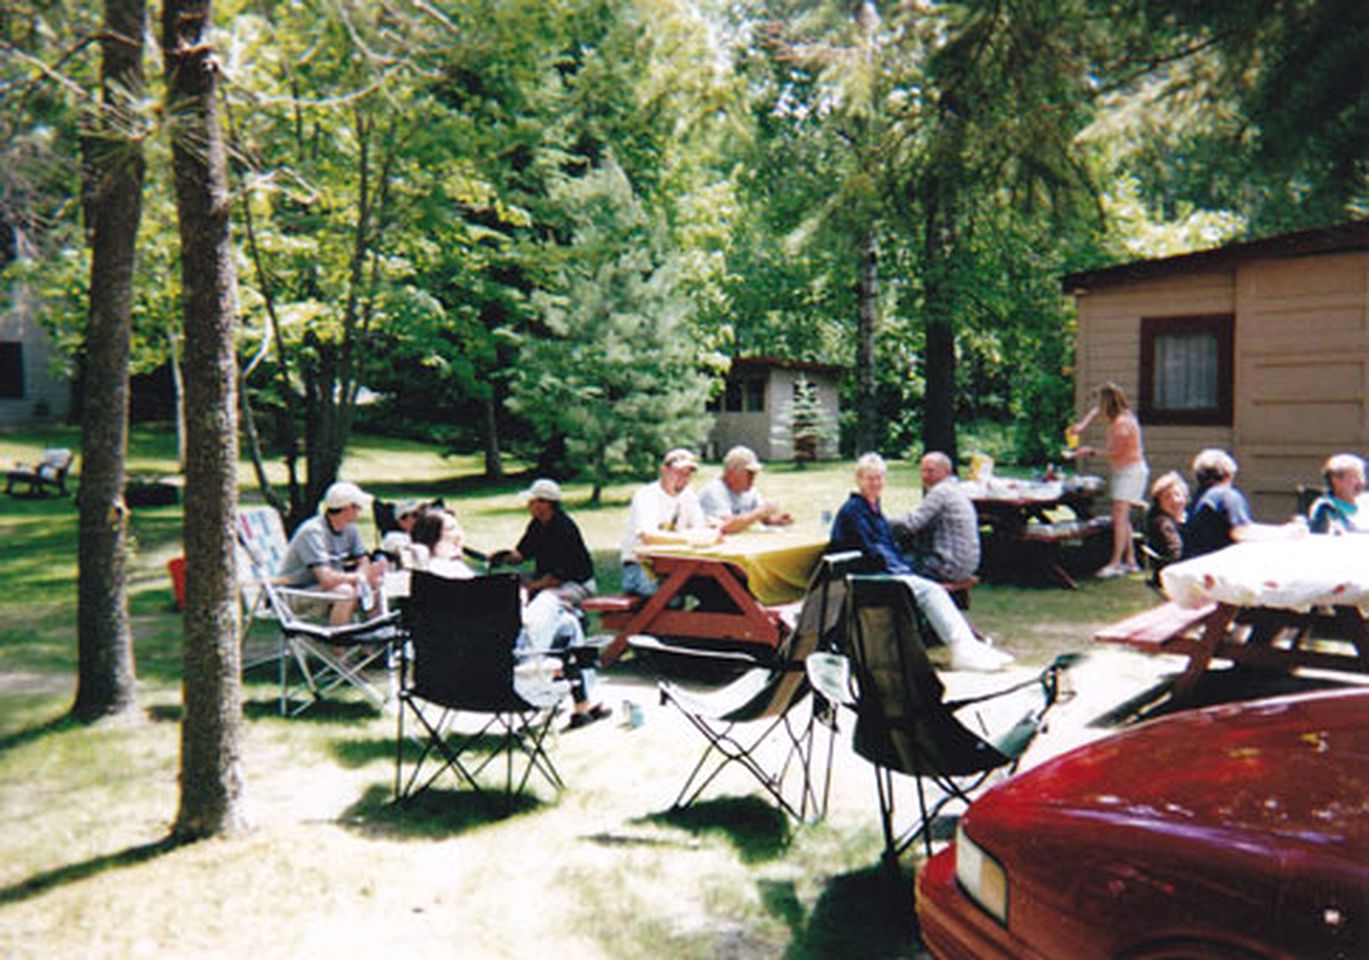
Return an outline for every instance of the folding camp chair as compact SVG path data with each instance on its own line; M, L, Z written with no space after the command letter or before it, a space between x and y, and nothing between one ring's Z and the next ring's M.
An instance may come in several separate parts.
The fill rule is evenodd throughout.
M560 676L560 665L553 656L521 653L516 647L522 626L520 593L517 575L503 574L458 581L418 570L412 574L410 596L403 615L412 647L412 662L402 653L397 737L395 793L397 802L407 800L428 789L445 772L484 795L480 777L485 769L504 757L503 803L507 811L515 794L522 793L534 771L559 791L564 785L546 750L546 741L560 704L570 692L571 684ZM416 722L415 744L406 741L405 718L410 713ZM484 715L476 722L456 727L462 714ZM406 752L418 751L406 776Z
M403 645L397 612L389 611L382 592L374 598L380 609L367 619L334 626L326 621L328 605L340 599L335 593L293 588L266 581L261 585L266 604L280 625L280 715L295 717L337 689L347 687L355 689L379 711L393 698L395 690L395 647ZM385 686L379 686L366 672L383 669Z
M945 689L928 657L918 627L916 600L900 578L887 576L850 576L846 582L846 636L849 665L845 678L834 684L813 667L833 667L831 655L810 658L809 676L822 693L855 709L857 720L853 741L855 751L874 765L887 864L896 869L899 858L920 835L930 855L932 824L947 805L957 800L966 804L995 770L1011 771L1039 729L1045 713L1057 698L1059 672L1069 660L1063 657L1036 677L992 693L956 701L944 701ZM1003 735L991 738L972 731L960 718L974 719L972 707L1015 693L1026 700L1024 713ZM895 773L913 778L917 800L917 817L904 826L897 825ZM940 796L929 803L927 782L939 790Z
M629 641L635 650L678 653L700 658L751 665L739 677L717 691L691 692L665 679L658 682L662 702L674 705L708 743L673 804L676 809L690 806L733 763L750 773L781 809L798 821L825 816L830 780L834 723L829 723L825 770L820 769L818 726L831 716L826 704L808 696L811 689L804 671L804 658L821 646L837 643L833 633L841 628L843 573L860 558L856 552L824 556L810 579L795 627L770 661L762 663L746 655L696 650L637 635ZM776 734L783 734L777 760L761 753Z

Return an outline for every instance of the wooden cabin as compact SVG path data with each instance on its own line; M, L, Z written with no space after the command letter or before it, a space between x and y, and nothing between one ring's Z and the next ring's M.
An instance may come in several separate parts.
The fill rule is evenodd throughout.
M1225 246L1205 251L1072 274L1063 279L1063 290L1074 297L1078 314L1076 385L1076 410L1088 409L1098 384L1111 379L1125 390L1141 420L1152 478L1175 468L1192 482L1189 466L1196 451L1211 446L1229 450L1240 466L1236 484L1246 492L1258 521L1278 522L1294 514L1299 484L1318 484L1321 464L1333 452L1369 453L1369 222L1354 222Z

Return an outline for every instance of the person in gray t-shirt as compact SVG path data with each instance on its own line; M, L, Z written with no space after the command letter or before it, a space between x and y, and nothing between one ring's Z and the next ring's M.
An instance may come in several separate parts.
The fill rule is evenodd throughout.
M280 577L289 586L313 588L337 594L343 598L330 604L329 623L342 624L350 621L362 596L369 590L380 590L385 566L370 563L356 520L372 499L353 483L339 482L329 487L321 504L322 512L299 526L293 534L281 563Z
M700 495L700 505L707 520L719 524L724 534L736 533L758 522L772 527L792 524L792 517L779 509L777 503L762 500L754 487L755 477L763 468L754 451L744 446L735 446L725 455L723 474L707 485Z
M920 473L923 485L923 500L914 510L891 522L894 535L917 573L944 583L965 581L974 575L980 561L980 545L977 514L973 504L954 476L951 461L944 453L934 451L926 454L920 462Z

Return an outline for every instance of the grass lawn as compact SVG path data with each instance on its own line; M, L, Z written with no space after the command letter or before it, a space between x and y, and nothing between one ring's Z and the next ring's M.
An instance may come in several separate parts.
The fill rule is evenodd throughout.
M551 752L568 786L559 797L542 788L508 818L490 815L465 792L444 787L410 810L391 807L395 721L344 698L288 722L276 716L274 665L246 676L244 778L257 829L244 837L176 847L163 842L177 806L181 623L172 606L165 562L180 552L180 508L136 509L130 590L143 722L82 728L64 719L74 694L76 510L72 499L4 499L0 506L0 783L0 957L386 956L399 950L469 957L919 957L907 886L889 883L877 870L881 845L869 767L838 750L831 811L824 823L795 829L752 793L746 780L724 779L690 812L669 811L701 744L679 718L657 704L649 676L629 662L607 671L600 688L612 706L631 699L645 707L646 725L633 731L613 721L555 738ZM512 546L528 517L517 495L530 478L482 482L477 458L448 458L410 443L359 437L342 474L383 496L443 496L459 515L473 547ZM1062 651L1086 649L1094 628L1154 602L1139 580L1086 581L1080 590L983 585L973 592L973 620L1030 669ZM762 474L762 487L816 532L822 510L836 510L850 489L850 462L801 469L779 464ZM590 508L587 485L567 485L567 507L585 531L605 591L617 588L617 544L633 483L613 486ZM151 476L173 474L174 450L166 432L135 430L130 473ZM0 435L0 462L32 458L46 445L80 445L74 427ZM885 508L895 513L917 502L915 464L894 463ZM242 470L244 500L251 499L249 471Z

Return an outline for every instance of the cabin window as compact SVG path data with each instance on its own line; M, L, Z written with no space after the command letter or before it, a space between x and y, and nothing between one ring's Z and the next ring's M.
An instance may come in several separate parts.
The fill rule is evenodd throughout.
M22 342L0 342L0 399L23 399L25 395L23 346Z
M721 409L731 413L754 412L765 412L766 379L762 378L729 379L722 401Z
M1140 391L1139 402L1141 419L1148 424L1183 424L1228 426L1232 423L1233 347L1234 319L1230 316L1144 318L1141 322Z

